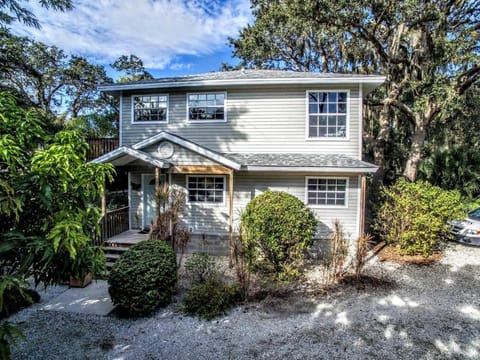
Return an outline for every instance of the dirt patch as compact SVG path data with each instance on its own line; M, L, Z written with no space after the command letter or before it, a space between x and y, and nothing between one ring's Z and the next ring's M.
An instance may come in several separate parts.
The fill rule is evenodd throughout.
M367 275L362 275L357 278L355 275L347 275L340 281L340 285L347 287L354 287L358 290L377 289L390 289L394 288L396 284L395 281L384 277L378 277Z
M420 255L401 255L396 247L389 245L384 245L378 248L377 255L378 259L383 262L390 262L402 264L412 264L416 265L425 266L431 265L439 262L443 257L443 253L435 253L426 258Z
M251 298L249 300L256 304L257 308L263 312L263 316L282 317L286 317L294 315L310 313L315 310L319 299L326 299L340 298L364 292L374 291L391 290L397 286L396 282L388 278L368 275L362 275L358 278L354 275L347 275L336 283L328 285L324 285L310 281L299 280L294 283L286 285L280 285L267 291L260 293L264 296L260 298L259 293L254 293L255 299Z

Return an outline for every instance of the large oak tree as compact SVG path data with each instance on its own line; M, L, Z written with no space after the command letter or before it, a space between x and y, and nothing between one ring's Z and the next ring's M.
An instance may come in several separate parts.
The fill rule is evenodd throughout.
M241 31L238 38L231 40L235 55L241 58L247 66L305 71L372 73L386 74L386 84L368 98L366 114L371 116L376 123L372 128L371 137L375 164L379 166L378 178L383 179L385 163L385 155L392 129L399 128L406 129L408 152L402 173L411 180L415 180L425 140L429 130L436 122L451 116L462 104L461 98L468 89L478 82L480 71L479 56L480 0L409 0L405 1L389 0L294 0L284 1L252 0L252 7L255 20Z

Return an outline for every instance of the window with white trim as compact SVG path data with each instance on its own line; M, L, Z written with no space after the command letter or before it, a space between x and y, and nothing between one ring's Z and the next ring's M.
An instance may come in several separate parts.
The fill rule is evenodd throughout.
M225 93L221 92L222 93L196 93L187 95L187 112L188 120L201 122L202 121L226 121L225 104Z
M132 98L132 120L135 124L135 122L167 122L168 106L168 95L133 95Z
M192 203L224 203L225 176L192 176L188 175L187 179L188 201Z
M348 92L344 91L308 91L308 138L347 138L347 112Z
M346 206L347 202L347 179L343 178L319 178L307 177L306 181L307 199L308 205L333 206Z

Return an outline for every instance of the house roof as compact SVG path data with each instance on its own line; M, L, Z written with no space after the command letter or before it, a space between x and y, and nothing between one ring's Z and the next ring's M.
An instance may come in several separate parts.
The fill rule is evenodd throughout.
M376 87L382 84L385 80L385 76L377 75L370 75L335 73L297 72L293 71L271 70L240 70L236 71L213 72L195 75L190 75L120 83L106 84L99 86L99 90L115 95L127 90L162 89L186 87L213 87L236 86L267 85L311 85L334 84L364 84L364 94L368 93Z
M131 146L134 149L142 149L150 145L164 140L169 141L217 162L228 167L238 170L241 168L241 164L227 157L220 153L213 151L208 148L203 146L184 138L177 135L174 135L165 131L163 131L157 134L139 142Z
M224 155L242 164L242 170L253 171L271 171L294 172L324 172L347 173L373 173L377 171L378 167L372 164L345 155L337 154L315 154L293 153L230 153Z
M154 157L147 153L125 146L120 147L91 161L93 163L110 163L116 166L120 166L125 165L135 160L141 160L147 163L160 168L166 168L171 167L169 163L162 160Z
M239 171L242 165L220 153L211 150L182 137L163 131L162 132L143 140L130 146L123 146L113 151L99 157L91 161L94 163L111 163L115 165L125 165L130 162L137 159L142 160L152 165L162 168L167 168L171 165L169 162L152 156L149 154L140 150L156 143L163 141L168 141L178 145L212 160L220 164Z
M182 137L164 131L130 146L123 146L113 151L91 161L95 163L111 163L117 166L125 165L135 160L141 160L152 165L162 168L169 168L172 164L167 160L163 160L153 156L141 150L153 144L163 141L169 141L212 160L220 164L236 170L257 171L300 172L362 173L373 173L378 170L375 165L341 154L283 153L218 153Z

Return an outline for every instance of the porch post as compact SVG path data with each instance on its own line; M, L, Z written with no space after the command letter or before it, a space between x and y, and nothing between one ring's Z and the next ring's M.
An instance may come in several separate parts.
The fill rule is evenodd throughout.
M234 171L235 170L231 169L229 175L229 238L230 266L233 267L234 251L233 229L233 194L234 189L233 188L234 185L233 178Z
M155 198L159 189L160 191L160 169L156 167L155 170ZM158 213L158 210L157 211Z
M366 182L366 178L363 174L363 176L361 176L361 186L360 197L361 195L360 202L360 218L359 235L360 237L364 235L365 229L365 216L366 196L366 188L367 184Z

